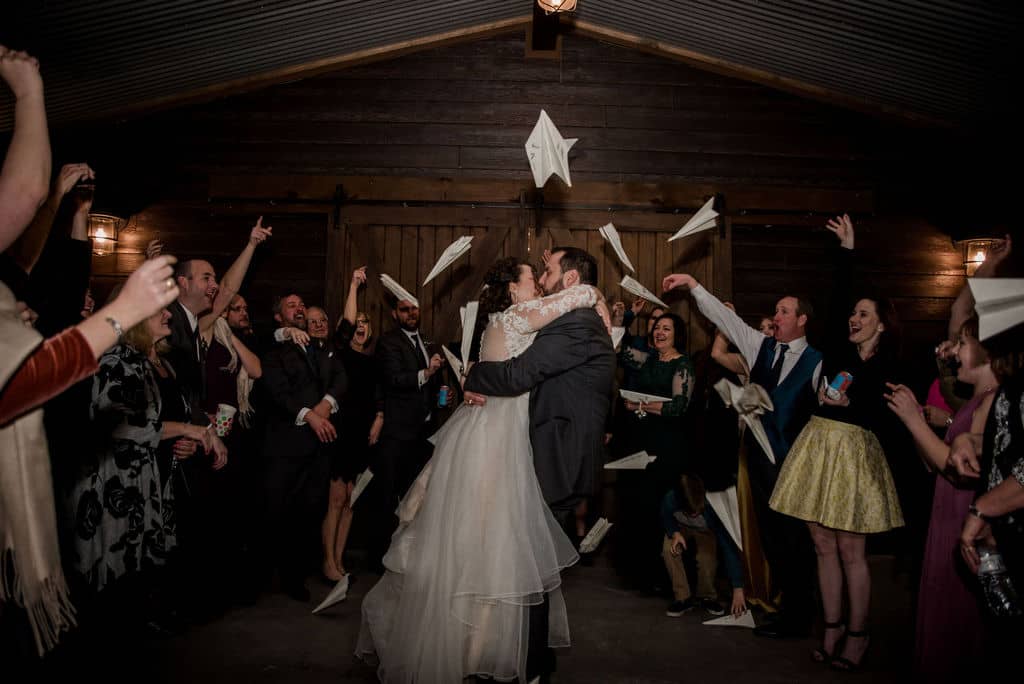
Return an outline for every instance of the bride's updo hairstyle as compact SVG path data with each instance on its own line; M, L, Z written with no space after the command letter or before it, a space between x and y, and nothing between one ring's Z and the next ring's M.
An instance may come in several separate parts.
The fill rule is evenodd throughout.
M513 304L508 285L518 281L521 273L521 266L526 265L533 267L523 260L515 257L505 257L495 262L486 273L482 290L479 297L479 306L470 353L470 358L474 361L478 360L481 337L488 323L491 314L502 312Z
M479 315L485 318L491 314L503 311L513 304L508 285L519 280L521 267L526 262L515 257L505 257L495 262L486 273L484 280L484 287L480 293L479 304Z

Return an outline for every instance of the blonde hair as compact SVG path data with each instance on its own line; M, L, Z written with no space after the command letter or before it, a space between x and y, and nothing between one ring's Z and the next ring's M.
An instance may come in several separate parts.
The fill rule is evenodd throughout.
M373 334L372 323L370 322L370 318L368 314L362 311L357 311L356 318L357 324L360 317L364 318L366 321L366 329L367 333L366 338L366 342L363 344L368 344Z

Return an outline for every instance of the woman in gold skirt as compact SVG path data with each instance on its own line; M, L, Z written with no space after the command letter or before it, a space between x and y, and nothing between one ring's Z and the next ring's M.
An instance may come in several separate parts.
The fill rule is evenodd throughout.
M870 575L865 556L866 535L889 530L904 524L893 480L878 436L892 419L885 402L886 384L898 376L898 320L891 303L881 297L858 299L845 325L833 323L830 332L843 331L843 338L825 348L818 408L786 456L769 504L775 511L807 521L815 545L826 629L822 646L812 654L816 661L830 662L834 669L857 669L869 642L866 628L870 591ZM840 293L850 281L853 229L848 215L829 221L829 228L841 239L836 275L838 283L831 308L833 316L841 315L848 299ZM828 393L824 382L842 372L852 375L852 382L844 391ZM844 574L850 614L848 626L841 621ZM845 637L840 655L836 646Z

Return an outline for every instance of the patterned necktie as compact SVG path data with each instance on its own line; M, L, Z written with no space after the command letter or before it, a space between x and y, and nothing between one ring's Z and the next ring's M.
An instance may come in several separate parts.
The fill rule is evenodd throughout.
M776 388L780 380L783 364L789 345L781 343L778 357L771 369L770 374L764 389L770 392Z

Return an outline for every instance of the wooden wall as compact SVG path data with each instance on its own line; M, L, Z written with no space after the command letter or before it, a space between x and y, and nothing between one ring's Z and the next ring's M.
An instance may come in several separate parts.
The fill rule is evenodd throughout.
M911 217L880 214L878 196L913 154L907 141L921 137L917 131L696 69L663 58L577 36L566 36L560 60L526 59L521 33L424 52L198 105L56 135L58 158L91 161L99 167L99 192L129 194L147 207L135 216L116 259L96 262L97 272L108 281L129 271L147 239L158 235L172 251L185 255L210 254L221 272L242 244L256 214L268 215L276 230L271 243L260 250L247 290L256 319L266 320L270 293L294 289L338 312L351 267L366 257L353 247L350 231L370 231L386 268L398 268L403 280L416 281L449 238L462 230L482 236L497 226L510 229L502 253L540 247L558 237L600 253L604 283L617 282L623 273L591 231L611 219L621 228L641 281L653 289L666 271L692 267L752 320L786 292L820 290L829 280L822 249L832 237L822 229L827 216L851 210L870 253L867 276L896 295L915 340L935 337L963 275L953 245L933 228ZM552 179L541 196L532 185L523 145L542 107L566 137L580 137L570 156L574 188ZM727 211L722 231L670 244L663 240L714 192L724 193ZM442 300L424 314L429 327L451 318L454 301ZM690 318L695 345L706 339L702 321ZM444 279L426 290L429 297L445 291ZM363 302L381 317L377 301ZM340 185L346 202L334 202ZM684 298L676 305L690 317Z

